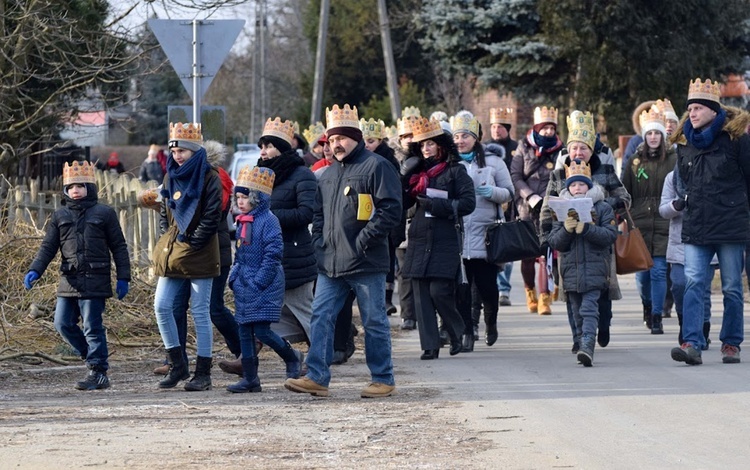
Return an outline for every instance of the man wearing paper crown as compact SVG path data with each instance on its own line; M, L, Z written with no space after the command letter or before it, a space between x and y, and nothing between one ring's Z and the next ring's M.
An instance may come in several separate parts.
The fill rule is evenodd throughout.
M113 209L99 202L95 181L94 166L87 162L74 161L63 166L63 206L55 211L46 228L46 233L36 256L24 278L24 287L29 290L41 276L59 251L61 256L60 275L54 319L55 328L85 362L90 371L85 379L76 384L77 390L91 390L108 388L110 384L107 374L108 367L108 348L102 316L107 298L112 297L111 274L111 263L113 257L116 269L116 294L120 300L129 292L130 265L127 247L116 213ZM81 319L83 328L77 324Z
M631 198L616 173L613 162L609 156L609 150L596 153L597 140L592 113L575 110L567 117L568 133L567 146L562 149L550 178L540 216L540 240L544 246L552 228L553 214L548 204L548 196L559 196L565 187L565 165L570 165L571 160L580 159L590 165L592 181L598 184L604 191L604 200L616 212L630 206ZM609 288L603 290L599 300L599 326L597 340L600 346L605 347L610 341L610 327L612 312L611 300L620 300L621 294L617 278L614 250L611 252ZM568 316L574 338L573 351L577 352L581 344L575 342L575 327L570 309L568 309ZM564 293L565 288L563 279L560 288Z
M631 211L632 221L642 234L654 263L653 267L649 270L636 273L636 282L643 306L644 321L653 334L663 334L662 318L665 312L664 308L667 291L667 266L666 255L669 236L669 221L659 215L659 206L666 176L673 170L676 162L676 153L666 140L665 116L653 105L650 109L643 111L639 119L644 144L640 145L629 161L622 175L622 181L632 200Z
M746 111L724 106L720 103L720 84L698 78L690 83L687 104L687 113L671 140L677 143L676 189L679 194L673 205L683 210L682 240L685 245L685 267L686 287L683 300L683 344L671 351L671 357L676 361L695 366L702 363L701 351L704 347L702 294L710 281L708 268L715 253L718 257L721 274L724 311L720 336L722 361L726 363L740 363L740 346L744 339L743 319L744 311L742 273L745 248L750 240L750 205L747 200L750 186L750 136L746 134L750 118Z
M309 144L310 150L303 155L303 159L307 167L310 167L323 158L323 147L320 142L321 138L325 135L325 126L320 122L316 122L302 133Z
M334 153L334 162L320 177L313 219L313 245L316 249L318 273L311 332L311 342L307 362L309 370L305 378L286 380L285 387L292 391L326 397L331 376L329 366L333 353L333 335L336 318L350 290L355 291L365 332L365 353L372 381L361 393L362 398L391 396L395 388L391 351L390 325L385 310L385 278L389 268L388 235L401 219L401 193L398 175L392 164L364 148L356 107L334 105L332 109L326 109L328 139Z
M555 221L548 238L549 246L558 251L560 256L559 260L562 283L573 318L574 340L580 345L576 357L578 362L587 367L592 367L600 313L599 300L608 287L608 279L610 275L609 263L611 247L617 236L616 222L613 209L604 200L604 193L599 185L594 182L589 164L580 159L573 159L565 168L565 187L560 194L560 198L567 200L587 198L591 200L592 206L590 210L591 222L585 223L581 220L583 215L572 208L568 209L565 220Z
M513 108L508 107L490 108L490 131L491 139L488 143L496 144L502 146L505 151L505 160L509 170L510 168L510 163L519 142L510 138L510 132L513 122L515 113Z
M213 279L220 275L220 257L218 227L222 217L222 184L217 170L210 165L203 142L200 124L170 123L168 169L161 192L162 200L160 226L161 236L154 250L154 269L158 278L154 302L158 328L170 359L170 369L165 379L159 382L159 388L171 388L190 376L188 366L183 358L175 316L175 308L181 303L176 300L182 293L182 284L187 281L191 283L190 306L194 321L197 341L197 360L194 377L183 387L189 391L205 391L211 387L211 376L213 333L210 317L210 304Z

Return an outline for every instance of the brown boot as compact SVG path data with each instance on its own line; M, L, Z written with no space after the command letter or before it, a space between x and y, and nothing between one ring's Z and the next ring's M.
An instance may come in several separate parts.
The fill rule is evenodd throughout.
M552 300L554 301L558 301L559 299L559 288L560 287L556 286L555 287L552 294Z
M237 359L232 361L226 360L222 360L218 362L218 366L223 372L240 376L243 376L243 369L241 357Z
M530 313L537 313L538 306L538 302L536 294L535 289L531 288L525 288L526 296L526 301L528 309Z
M551 310L552 297L551 297L550 293L540 293L538 311L539 315L549 315L552 313Z
M169 371L170 366L168 363L161 366L157 367L153 370L153 374L156 375L160 375L165 376L167 375Z

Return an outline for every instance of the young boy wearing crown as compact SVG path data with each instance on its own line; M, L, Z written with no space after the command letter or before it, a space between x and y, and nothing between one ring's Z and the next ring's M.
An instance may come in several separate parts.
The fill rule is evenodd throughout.
M565 293L573 311L576 333L574 340L578 340L580 345L577 355L578 361L588 368L592 365L599 317L598 301L603 289L607 288L610 269L610 249L617 236L616 225L613 209L604 200L604 193L601 187L592 183L590 166L582 160L575 159L566 168L565 188L559 196L566 199L581 198L591 198L593 205L591 214L593 222L587 223L581 222L579 214L571 208L564 221L554 221L548 240L551 248L558 250L561 256L559 263Z
M235 318L238 323L242 356L243 379L227 387L228 391L235 393L261 392L261 385L258 375L258 360L255 344L256 338L269 346L285 361L287 378L297 379L300 375L303 354L271 330L271 324L279 321L284 303L285 289L285 278L282 263L284 247L280 222L270 209L270 199L274 183L274 172L269 168L247 166L241 170L235 189L236 204L241 213L236 217L237 231L236 256L227 281L234 292L236 309Z
M107 205L99 204L93 166L88 162L73 162L63 167L63 196L62 207L56 210L46 228L46 233L38 252L24 279L25 289L31 289L59 250L61 257L61 277L57 292L57 301L54 318L55 328L86 362L89 372L85 379L77 383L75 387L80 390L91 390L108 388L110 384L107 373L109 367L106 335L102 319L106 299L112 297L111 274L111 259L115 262L117 278L116 291L119 300L128 293L130 277L130 264L127 246L115 211ZM77 323L82 318L83 330Z

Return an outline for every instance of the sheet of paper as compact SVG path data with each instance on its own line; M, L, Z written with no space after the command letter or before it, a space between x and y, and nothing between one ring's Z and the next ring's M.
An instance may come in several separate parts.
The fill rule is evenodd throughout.
M573 209L579 214L579 221L586 223L592 222L591 211L593 207L592 198L576 198L570 199L552 196L548 200L549 207L555 212L558 221L563 221L567 218L568 210Z
M430 197L434 199L448 199L448 191L427 187L426 190L426 196ZM425 214L426 217L435 217L428 211L426 211Z

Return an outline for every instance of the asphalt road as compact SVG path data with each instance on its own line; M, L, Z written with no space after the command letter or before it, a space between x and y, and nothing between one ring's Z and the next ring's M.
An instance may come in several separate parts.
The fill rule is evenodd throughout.
M677 315L664 320L665 335L651 335L643 324L641 304L635 286L634 275L620 277L624 299L613 303L612 342L605 348L596 347L593 367L584 369L570 352L572 341L563 302L554 303L552 316L541 316L527 312L518 264L513 273L512 307L500 307L498 343L491 347L484 345L482 332L473 352L450 357L445 349L437 361L420 361L418 331L407 332L393 339L398 388L423 387L438 389L444 399L460 405L440 412L464 415L466 426L492 442L491 449L477 456L486 468L540 469L545 468L696 468L750 468L750 451L745 441L750 431L750 355L740 364L722 364L720 354L721 293L714 293L711 349L703 352L703 365L694 367L672 361L669 350L677 344Z

